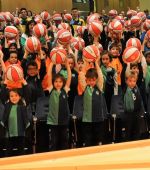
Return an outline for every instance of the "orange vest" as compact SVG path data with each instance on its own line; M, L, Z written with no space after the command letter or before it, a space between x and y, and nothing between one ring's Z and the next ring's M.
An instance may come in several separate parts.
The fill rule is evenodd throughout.
M112 60L110 64L110 67L114 68L116 70L117 74L117 79L118 85L121 85L121 75L122 69L122 65L119 59L120 58L112 58Z

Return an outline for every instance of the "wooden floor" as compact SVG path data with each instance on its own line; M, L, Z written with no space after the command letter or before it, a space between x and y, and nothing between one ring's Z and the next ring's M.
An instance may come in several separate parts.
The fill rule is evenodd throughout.
M17 157L5 158L0 159L0 170L88 170L117 169L128 170L130 169L135 170L150 169L150 140L142 140L140 141L131 142L116 144L106 145L95 147L84 148L78 149L64 150L66 151L51 152L38 154L21 156Z

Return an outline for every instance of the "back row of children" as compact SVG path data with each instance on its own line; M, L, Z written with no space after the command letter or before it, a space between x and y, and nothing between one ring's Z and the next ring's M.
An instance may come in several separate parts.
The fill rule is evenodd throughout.
M50 61L48 49L44 47L36 54L30 54L26 49L22 58L18 55L17 44L11 44L7 50L4 45L3 50L4 54L0 51L1 75L2 80L1 87L1 99L4 110L1 120L1 125L5 128L8 139L7 146L8 151L12 149L15 144L20 144L20 136L23 143L26 129L32 122L30 119L31 115L28 111L28 106L31 106L33 114L38 99L44 96L48 96L49 111L45 122L49 130L49 146L48 150L55 150L66 149L70 147L69 143L69 139L72 133L69 133L70 116L75 113L73 113L74 100L76 95L82 96L83 115L80 121L80 126L76 127L79 133L78 143L80 147L98 145L107 143L113 139L108 139L108 134L110 123L106 124L106 120L107 120L111 111L111 99L113 95L122 95L124 113L121 126L119 127L121 130L125 128L125 134L124 138L120 135L117 140L120 141L128 141L141 139L141 135L148 131L144 117L145 110L147 111L149 99L149 84L150 80L149 76L150 52L146 52L144 57L141 52L141 58L137 63L127 64L123 63L121 57L125 42L120 44L124 40L117 37L108 36L104 31L104 37L102 33L101 40L105 38L112 43L103 43L104 50L108 48L108 51L103 51L96 61L89 63L83 60L81 54L72 51L69 45L67 46L68 55L64 65L55 65ZM10 64L18 64L22 66L24 73L24 77L21 81L13 83L7 80L5 76L5 71ZM85 36L85 41L88 45L92 43L90 34L89 36ZM127 35L136 36L134 31L131 35L129 30ZM32 35L32 27L29 26L29 31ZM41 138L48 131L45 131L41 134ZM20 152L21 154L24 148L22 143L22 147ZM18 36L16 42L21 39ZM5 38L5 46L7 43L7 39ZM20 111L20 107L25 111ZM30 21L29 25L34 22ZM22 49L20 53L24 53ZM19 102L22 98L23 102Z

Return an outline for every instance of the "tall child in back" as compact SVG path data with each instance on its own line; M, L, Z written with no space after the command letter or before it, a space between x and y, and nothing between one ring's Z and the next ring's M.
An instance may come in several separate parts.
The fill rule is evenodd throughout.
M122 92L121 91L121 79L122 65L120 61L120 57L119 59L120 55L120 50L121 50L119 46L120 45L116 43L112 43L109 50L110 55L112 58L112 60L110 64L111 67L114 68L117 73L117 77L118 89L118 93Z
M68 132L69 114L69 109L67 95L70 88L71 78L71 72L69 64L67 59L66 58L67 77L66 83L63 76L59 74L56 74L52 80L52 69L54 64L51 62L49 67L48 76L49 81L48 79L49 86L48 84L50 94L49 99L49 112L47 118L47 122L49 130L49 150L53 151L56 150L67 149L68 147L68 143L69 139Z
M95 68L91 68L87 71L85 76L86 78L86 82L82 84L82 81L81 83L83 87L84 91L83 98L83 110L82 125L83 145L85 146L89 146L98 145L102 143L103 142L104 122L105 117L106 119L107 109L106 104L104 98L102 94L103 86L103 76L101 70L99 66L99 57L95 62Z

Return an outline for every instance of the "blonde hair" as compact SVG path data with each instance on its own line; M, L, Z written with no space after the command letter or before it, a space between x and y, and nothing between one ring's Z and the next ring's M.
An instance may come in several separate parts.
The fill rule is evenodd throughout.
M125 76L126 80L129 78L135 78L137 80L138 79L138 75L136 74L132 71L128 72L127 72Z

